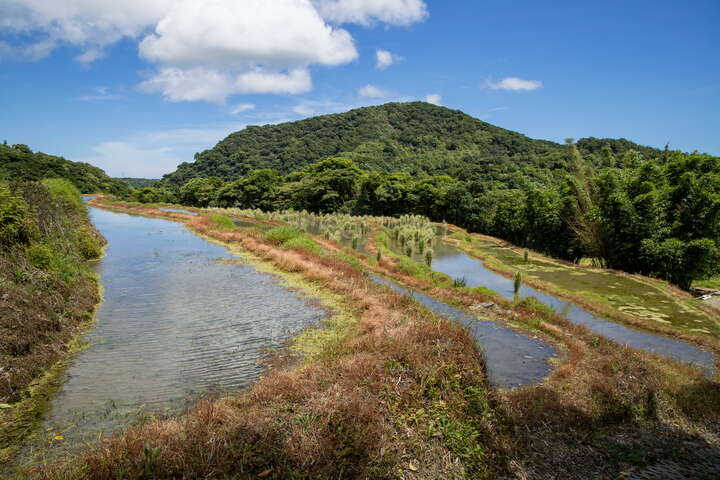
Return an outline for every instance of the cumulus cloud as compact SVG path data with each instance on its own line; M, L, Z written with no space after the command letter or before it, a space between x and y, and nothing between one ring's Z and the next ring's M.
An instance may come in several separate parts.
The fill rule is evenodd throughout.
M376 52L376 68L379 70L385 70L401 58L387 50L379 49Z
M258 68L253 71L238 73L229 73L224 71L199 67L187 69L168 67L162 69L140 84L141 91L160 93L171 101L197 101L202 100L220 103L224 103L229 95L240 94L281 93L295 94L309 91L313 85L309 71L304 68L295 69L288 72L268 72Z
M432 104L440 106L441 104L442 106L442 97L440 94L434 93L436 94L429 94L425 96L425 101Z
M313 63L333 66L349 62L357 57L352 37L346 30L329 27L311 4L302 0L245 0L240 2L231 0L180 0L174 7L158 24L154 34L147 36L140 44L140 52L143 57L152 61L182 67L204 66L210 68L226 67L239 68L260 64L279 67L304 66Z
M232 110L232 114L237 115L245 112L254 110L256 108L254 104L249 104L245 103L247 104L240 104L235 106Z
M542 82L535 80L526 80L515 77L508 77L494 83L490 82L489 87L493 89L497 89L511 91L529 91L536 90L542 87Z
M358 94L363 97L370 98L385 98L390 96L389 92L379 87L374 85L368 84L358 90Z
M69 44L81 50L75 60L85 63L96 61L107 54L107 47L125 38L138 39L140 56L157 67L139 87L144 91L160 93L173 102L201 100L223 103L229 95L247 93L272 93L295 94L312 89L311 66L337 66L353 61L358 56L353 37L341 25L345 23L407 25L427 18L427 7L422 0L79 0L1 0L0 5L0 29L38 40L22 45L0 44L0 55L24 56L35 59L48 55L56 46ZM382 61L385 69L394 60L391 54Z
M314 0L314 3L324 18L337 23L355 23L368 26L378 21L392 25L406 26L424 20L429 16L426 4L421 0Z
M65 0L61 1L33 0L4 0L0 5L0 29L24 34L36 32L42 34L42 39L15 48L36 52L38 48L46 55L62 42L79 48L83 51L76 59L82 62L93 61L101 57L104 48L126 37L136 38L162 18L174 2L170 0Z

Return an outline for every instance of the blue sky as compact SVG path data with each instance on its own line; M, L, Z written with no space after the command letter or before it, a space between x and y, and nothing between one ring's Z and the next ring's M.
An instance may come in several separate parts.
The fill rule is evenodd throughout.
M720 3L716 1L579 1L285 0L59 0L1 0L0 9L0 140L28 144L31 148L95 164L116 176L158 177L244 125L274 123L389 101L429 100L536 138L560 141L567 137L624 137L645 145L720 154Z

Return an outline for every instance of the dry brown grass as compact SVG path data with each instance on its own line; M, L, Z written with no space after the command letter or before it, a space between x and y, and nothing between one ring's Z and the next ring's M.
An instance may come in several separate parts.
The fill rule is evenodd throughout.
M488 400L482 359L466 331L451 322L440 321L406 297L391 293L368 280L361 272L341 260L301 251L282 250L266 243L248 230L217 231L206 217L184 218L191 230L225 243L236 244L288 272L300 272L308 279L344 296L358 318L358 331L313 362L295 368L273 371L242 395L205 401L178 419L150 421L108 441L68 464L35 473L44 478L61 478L73 471L76 478L115 478L121 471L124 478L254 478L263 473L265 478L377 478L418 477L440 469L459 478L466 469L479 477L491 478L507 468L494 444L501 435L489 434L497 429ZM472 435L483 448L467 454L450 435ZM148 213L169 218L178 214L164 215L133 207L134 213ZM460 462L461 454L473 461Z

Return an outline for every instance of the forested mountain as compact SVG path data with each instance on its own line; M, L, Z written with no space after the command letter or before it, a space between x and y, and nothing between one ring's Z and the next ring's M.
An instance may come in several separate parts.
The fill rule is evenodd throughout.
M547 175L543 170L562 167L562 156L556 155L561 146L552 142L531 139L523 135L488 124L458 111L421 102L408 103L395 103L356 109L345 113L326 115L278 125L252 126L230 135L211 149L197 154L195 162L181 164L177 171L164 177L167 182L180 186L192 178L215 176L228 180L240 178L252 170L270 168L282 174L296 171L307 165L334 156L339 156L353 160L360 168L371 171L390 172L403 171L412 174L442 174L464 179L480 176L502 180L519 171L528 171L540 176Z
M70 161L64 158L33 151L27 146L20 144L14 145L0 144L0 180L15 181L35 181L47 178L61 178L69 180L83 193L105 192L123 196L128 195L132 189L128 183L110 177L101 169L86 163Z
M134 178L124 177L120 177L115 179L123 181L128 184L134 188L141 188L150 187L156 184L160 180L158 179Z

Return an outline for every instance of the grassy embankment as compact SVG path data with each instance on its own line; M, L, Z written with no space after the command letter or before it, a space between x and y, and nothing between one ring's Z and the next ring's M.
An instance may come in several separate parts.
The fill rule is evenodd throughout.
M90 261L100 257L104 240L92 226L77 189L66 180L48 179L38 183L23 183L10 186L0 183L0 465L8 461L26 438L36 430L55 390L59 387L69 353L80 348L79 334L92 323L94 310L100 299L100 288L96 276L91 270Z
M489 298L486 292L456 286L409 259L394 258L389 254L371 260L324 238L307 235L286 227L263 232L252 228L236 228L220 217L167 214L148 206L105 203L107 208L182 221L193 231L251 254L284 274L291 273L338 297L355 319L342 329L316 330L298 338L298 351L312 351L303 361L273 370L242 395L204 401L177 419L149 421L63 463L35 473L44 478L320 478L494 478L503 475L531 478L614 478L624 471L666 459L690 461L718 441L720 418L720 388L696 370L658 357L618 346L531 303L504 302L495 313L520 328L541 333L559 343L565 351L562 363L542 385L500 392L487 385L482 359L467 332L450 322L439 319L413 301L368 281L363 272L370 269L442 299L469 307ZM375 256L378 248L372 243L366 247ZM312 337L312 349L303 348Z
M524 284L569 300L601 315L639 328L677 338L720 352L720 312L696 300L689 294L661 280L588 266L580 266L559 261L534 252L528 252L527 261L523 250L494 238L478 234L469 234L453 226L454 232L446 239L467 253L484 261L486 267L509 278L513 278L517 272L521 272Z

